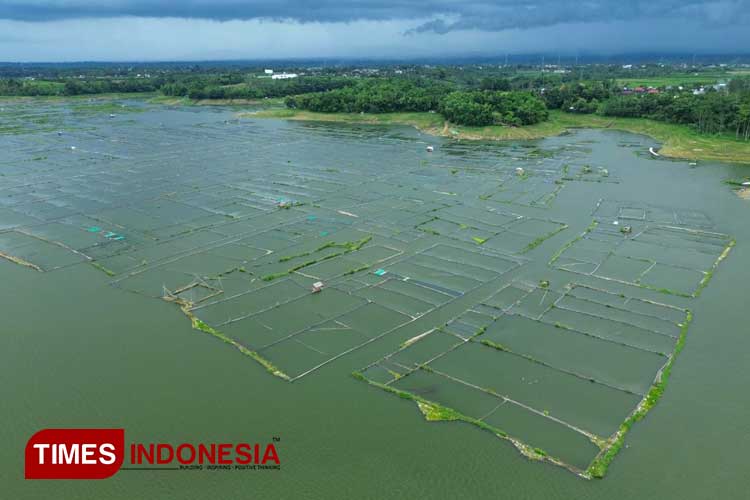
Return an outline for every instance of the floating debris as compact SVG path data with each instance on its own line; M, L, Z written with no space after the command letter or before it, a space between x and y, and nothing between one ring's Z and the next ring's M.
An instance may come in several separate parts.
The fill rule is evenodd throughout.
M620 232L624 234L631 234L632 232L632 227L630 226L624 226L620 228Z
M521 176L522 176L525 174L525 170L521 167L517 167L515 170L516 175Z
M87 231L92 233L96 233L102 230L100 228L96 226L92 226L88 228L87 227Z
M661 157L661 156L658 152L657 154L656 150L652 147L649 148L649 153L655 157Z
M348 216L351 217L358 218L358 216L357 215L346 211L340 210L337 211L337 212L342 215Z

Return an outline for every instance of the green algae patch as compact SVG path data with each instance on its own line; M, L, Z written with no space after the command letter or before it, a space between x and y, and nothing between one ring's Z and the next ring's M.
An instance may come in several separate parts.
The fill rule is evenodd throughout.
M168 302L172 302L180 306L181 311L190 319L193 328L213 336L234 347L243 354L253 359L266 369L266 371L273 375L288 381L292 381L290 377L268 360L259 354L227 336L198 318L192 311L193 304L188 301L176 297L172 295L166 295L162 298Z
M462 419L462 415L454 410L441 405L429 403L421 400L417 400L416 403L419 409L428 421L453 421Z
M688 329L693 317L691 310L686 310L685 320L681 325L681 332L674 350L663 367L658 373L649 391L634 410L621 425L617 432L608 439L604 448L587 469L587 474L595 478L603 478L613 460L623 446L625 437L635 423L643 419L646 415L658 402L662 396L667 384L675 358L683 349Z
M262 276L261 279L266 282L270 282L327 260L357 251L372 240L372 235L368 236L358 240L353 241L339 242L331 241L320 246L313 251L305 252L281 257L278 262L282 263L290 261L295 259L314 255L325 250L332 248L342 249L342 252L333 253L301 263L292 267L287 270ZM363 266L363 267L347 271L347 274L352 274L365 269L370 266Z
M425 419L430 422L462 422L470 424L493 434L498 438L508 441L525 457L530 460L549 463L566 469L580 477L590 479L588 472L566 462L548 453L541 448L532 446L500 429L483 421L483 420L468 416L456 410L407 391L400 390L388 385L369 379L361 372L356 371L351 374L355 379L365 382L373 386L391 393L402 399L414 401ZM498 399L503 397L493 393ZM420 369L429 368L423 365Z
M727 257L732 249L736 244L736 240L732 239L727 246L715 261L710 270L706 272L703 278L700 282L697 289L692 296L697 298L701 294L703 290L708 284L713 277L715 271L718 267L721 262Z
M540 245L545 241L550 238L562 231L568 228L568 224L564 224L559 227L535 239L529 243L524 248L520 253L526 253L534 249Z
M116 273L98 262L91 262L91 265L95 268L103 272L108 276L113 277L117 274Z
M0 252L0 257L5 259L16 264L33 269L40 272L43 272L43 269L38 266L19 257L11 255L6 253Z

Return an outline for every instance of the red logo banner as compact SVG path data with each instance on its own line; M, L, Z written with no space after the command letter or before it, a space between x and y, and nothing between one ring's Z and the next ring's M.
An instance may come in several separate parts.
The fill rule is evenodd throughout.
M124 429L44 429L34 434L25 445L25 479L103 479L114 475L123 464L125 447L124 438Z

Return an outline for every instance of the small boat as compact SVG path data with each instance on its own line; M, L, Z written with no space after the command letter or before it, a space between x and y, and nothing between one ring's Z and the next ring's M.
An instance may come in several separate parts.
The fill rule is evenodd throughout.
M655 157L660 157L661 155L655 151L656 150L652 147L650 147L649 150L650 154L654 156Z
M434 147L432 146L427 146L426 149L426 151L431 153L432 152L434 151Z
M750 187L750 181L745 181L740 184L744 187Z

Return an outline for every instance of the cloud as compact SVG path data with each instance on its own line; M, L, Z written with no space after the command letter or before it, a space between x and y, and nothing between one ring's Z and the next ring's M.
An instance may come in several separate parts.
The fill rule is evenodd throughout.
M468 2L455 12L457 18L452 23L441 19L429 21L415 28L414 33L427 32L446 33L450 31L473 29L487 31L499 31L516 28L530 28L570 23L591 23L646 20L655 21L669 21L678 19L709 24L747 24L750 19L750 0L741 0L708 2L700 0L635 0L631 1L593 0L576 1L564 0L538 0L534 1L520 0L502 0L490 2Z
M429 20L412 29L414 33L426 32L443 33L459 30L499 31L516 28L522 29L568 23L612 22L645 19L682 19L717 24L721 23L735 25L750 22L750 0L468 0L464 1L432 0L359 0L347 2L331 0L42 0L0 0L0 18L35 22L68 19L125 17L207 19L219 21L240 20L290 20L302 23L317 22L335 23L339 22L425 19Z
M556 53L689 52L738 53L750 46L750 0L576 0L453 0L355 0L347 2L325 0L0 0L0 60L30 61L91 60L161 60L311 58L406 58L410 57L493 56L500 54Z
M378 20L426 17L424 13L444 9L448 2L433 2L425 8L424 3L417 0L360 0L347 3L331 0L169 0L164 1L140 0L0 0L0 18L28 21L44 21L77 18L106 18L124 16L166 18L210 19L219 21L261 19L280 20L293 20L301 22L347 22L359 20Z
M648 20L640 22L572 23L534 28L497 31L463 30L438 34L431 31L404 37L404 32L429 22L428 17L406 21L357 21L346 23L240 20L222 22L202 19L126 17L122 18L76 19L47 22L0 21L0 61L153 61L176 60L354 58L388 58L397 59L432 57L495 56L506 54L555 53L574 56L576 52L606 54L629 52L736 52L738 47L750 47L750 31L743 26L703 28L697 23L678 20Z

